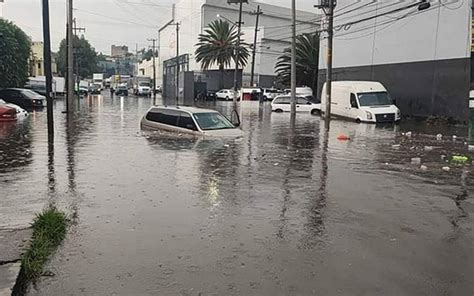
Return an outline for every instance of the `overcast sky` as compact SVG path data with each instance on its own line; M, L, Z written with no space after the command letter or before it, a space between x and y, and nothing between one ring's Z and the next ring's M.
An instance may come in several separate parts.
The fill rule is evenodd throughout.
M98 51L110 55L110 44L125 44L133 52L137 44L140 49L149 45L146 39L156 35L156 28L168 20L171 13L171 4L174 0L74 0L74 12L78 27L86 27L85 36ZM35 41L42 40L41 0L4 0L3 9L3 17L14 22L26 32ZM50 0L50 11L52 46L53 51L57 51L60 41L65 37L65 26L66 0ZM314 0L297 0L297 8L303 10L313 10ZM261 0L260 2L290 7L292 0Z

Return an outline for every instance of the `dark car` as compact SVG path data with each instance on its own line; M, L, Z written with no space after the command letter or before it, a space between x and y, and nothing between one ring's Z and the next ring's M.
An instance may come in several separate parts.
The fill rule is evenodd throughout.
M125 85L121 85L117 86L117 87L115 91L115 94L121 96L128 96L128 87Z
M5 102L17 105L22 108L26 110L30 110L43 108L46 104L45 97L33 91L28 89L14 88L9 88L5 89L0 89L0 96Z
M100 86L94 84L89 87L89 93L93 95L100 95L101 93Z
M46 87L45 85L37 84L26 84L24 87L24 88L29 89L41 95L46 96Z
M216 92L214 91L207 91L206 96L206 100L209 101L216 101L217 97L216 99Z

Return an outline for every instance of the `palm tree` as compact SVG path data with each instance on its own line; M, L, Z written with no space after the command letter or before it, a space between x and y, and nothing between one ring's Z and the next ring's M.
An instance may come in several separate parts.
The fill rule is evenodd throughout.
M296 50L297 84L311 87L316 94L318 86L319 49L320 40L319 34L315 33L310 34L304 34L297 36L296 43ZM279 80L285 84L288 86L291 78L291 48L286 48L282 56L279 57L275 67Z
M209 24L209 28L205 29L203 33L199 35L199 41L196 45L197 47L195 54L196 61L201 64L201 68L205 70L209 69L214 64L218 65L221 76L219 84L221 89L224 87L224 68L230 66L233 59L235 63L235 55L238 37L238 33L235 26L231 26L229 22L221 20L215 20ZM238 64L242 69L247 63L249 55L248 46L246 43L241 42L239 48L239 59Z

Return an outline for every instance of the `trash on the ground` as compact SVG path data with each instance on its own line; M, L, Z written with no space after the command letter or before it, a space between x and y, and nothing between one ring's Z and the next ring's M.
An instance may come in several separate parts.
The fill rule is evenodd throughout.
M458 138L456 137L458 136L454 135L452 137L454 141Z
M462 155L456 155L452 156L452 161L455 162L460 163L464 163L468 161L470 159L466 156Z
M412 164L417 164L417 165L421 164L421 158L417 157L416 158L412 158L411 161Z
M391 148L396 149L398 149L402 146L399 144L395 144L391 146L393 147Z
M436 137L437 140L442 140L442 136L443 138L442 134L437 134Z
M405 136L410 137L412 136L412 132L410 131L409 131L405 133Z
M278 166L280 164L278 163L274 163L274 166Z
M424 149L426 151L431 151L435 148L432 146L425 146Z
M224 147L230 147L230 145L228 144L224 144Z
M441 155L440 157L442 158L440 159L444 161L446 159L446 155Z
M474 151L474 145L468 145L468 151Z
M427 170L427 166L423 165L421 165L420 168L422 171L426 171Z
M450 167L446 166L442 167L442 170L446 172L449 172L450 171Z
M342 134L341 134L337 136L337 139L343 141L351 140L350 139L350 137L346 135Z

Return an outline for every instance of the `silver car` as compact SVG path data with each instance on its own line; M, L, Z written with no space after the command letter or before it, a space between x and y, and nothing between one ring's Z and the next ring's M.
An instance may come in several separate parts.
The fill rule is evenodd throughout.
M238 128L239 122L233 124L222 114L215 110L192 107L170 106L152 106L141 119L141 128L145 130L164 131L188 134L200 136L223 137L238 137L243 135L242 130Z

